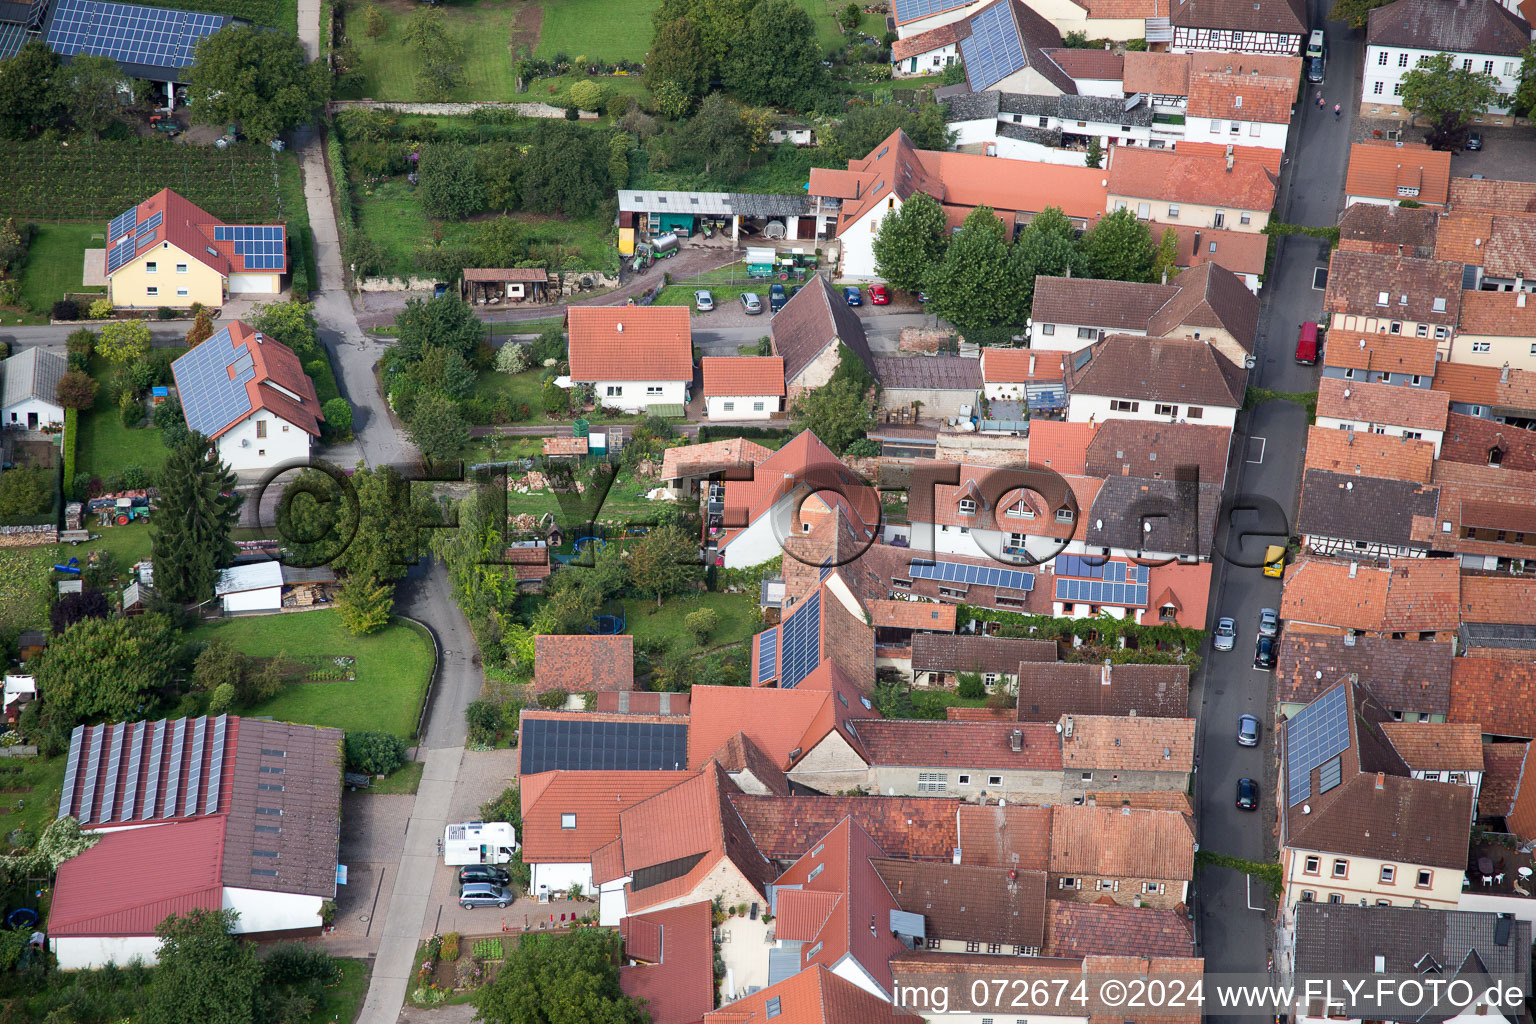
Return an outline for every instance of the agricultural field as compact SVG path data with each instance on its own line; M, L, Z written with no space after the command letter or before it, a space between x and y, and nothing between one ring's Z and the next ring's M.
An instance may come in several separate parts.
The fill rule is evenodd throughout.
M172 188L214 216L227 221L276 221L283 212L273 173L274 161L294 161L295 157L278 155L259 145L238 145L226 150L175 143L165 139L136 139L123 141L72 144L68 148L43 142L12 143L7 150L7 185L0 192L0 215L39 221L101 221L105 233L106 221L163 187Z
M345 655L355 659L352 679L293 683L279 696L245 713L294 722L353 730L375 730L412 739L434 662L432 641L414 625L397 619L379 633L364 637L353 636L341 625L337 612L327 609L298 613L245 617L198 627L189 634L189 639L205 641L221 636L251 657L332 658Z

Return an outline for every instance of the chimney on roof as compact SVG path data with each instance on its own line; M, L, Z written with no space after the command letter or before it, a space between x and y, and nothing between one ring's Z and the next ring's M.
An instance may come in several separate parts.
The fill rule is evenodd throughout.
M1010 749L1016 753L1022 752L1022 729L1013 729L1010 734Z
M1112 663L1107 657L1101 667L1101 685L1109 686L1111 683Z
M1523 290L1518 292L1516 302L1517 308L1525 308L1527 301L1527 293Z
M1510 368L1509 363L1506 361L1501 368L1500 375L1500 383L1508 383Z
M623 323L619 321L616 325L616 330L618 333L622 333L624 329Z
M1358 562L1352 560L1349 564L1349 569L1348 574L1349 578L1353 579L1357 577L1358 567Z
M1032 351L1029 357L1028 372L1030 378L1034 378L1036 363L1036 354Z
M1385 772L1376 772L1375 790L1384 790L1384 784Z
M263 341L263 336L259 331L254 334L254 339L257 344L261 344Z
M1225 169L1229 174L1234 168L1235 159L1230 147L1228 147L1228 152L1226 156Z

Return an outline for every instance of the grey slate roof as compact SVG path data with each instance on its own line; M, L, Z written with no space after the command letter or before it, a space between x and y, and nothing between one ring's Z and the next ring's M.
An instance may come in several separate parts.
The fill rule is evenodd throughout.
M1053 116L1057 113L1059 97L1051 95L1010 93L1000 93L999 109L1000 113L1036 116Z
M1446 52L1514 56L1520 55L1530 42L1530 25L1494 0L1398 0L1369 13L1366 41L1368 45L1414 47Z
M1395 545L1411 545L1413 521L1416 516L1432 519L1436 514L1440 488L1416 482L1366 477L1309 469L1304 475L1298 524L1301 535Z
M1044 129L1003 122L998 124L996 133L999 137L1034 143L1052 148L1062 148L1063 134L1060 130Z
M0 366L0 371L3 375L3 395L0 399L0 406L8 408L34 397L57 406L57 384L67 370L67 360L63 357L35 345L7 359Z
M963 121L996 119L999 109L999 102L1002 94L992 91L961 94L948 100L946 120L950 123Z
M1017 675L1022 662L1056 664L1059 652L1055 641L971 635L918 632L913 635L911 655L913 671L993 672L1001 674Z
M1295 968L1300 975L1379 973L1422 976L1427 974L1448 980L1456 975L1485 974L1530 992L1531 923L1514 919L1502 923L1498 914L1408 907L1363 907L1349 904L1301 903L1296 908ZM1415 1020L1438 1021L1454 1015L1455 1007L1449 1003ZM1480 994L1488 986L1474 982L1473 989ZM1383 969L1376 968L1378 956L1384 959Z
M1086 95L1063 95L1057 98L1059 115L1065 120L1106 122L1127 125L1146 126L1152 124L1152 110L1148 103L1139 103L1129 111L1125 107L1125 101L1117 98Z
M874 373L884 388L939 390L980 390L984 384L979 359L960 356L936 356L874 357Z

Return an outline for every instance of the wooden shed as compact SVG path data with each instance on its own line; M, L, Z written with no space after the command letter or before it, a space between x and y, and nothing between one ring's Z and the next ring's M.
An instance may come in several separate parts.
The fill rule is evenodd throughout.
M548 278L547 270L534 268L470 268L463 271L461 287L463 298L474 305L518 304L527 302L536 303L546 301Z

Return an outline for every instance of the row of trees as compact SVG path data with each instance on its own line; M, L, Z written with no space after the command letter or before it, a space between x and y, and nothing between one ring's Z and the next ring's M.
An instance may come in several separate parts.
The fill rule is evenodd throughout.
M655 34L647 59L643 79L655 98L659 112L672 119L686 116L717 81L746 103L805 108L815 106L826 89L827 75L811 16L792 0L664 0L653 15Z
M239 124L249 137L263 143L315 118L329 94L329 73L323 62L306 62L301 43L290 34L232 25L198 42L190 75L189 100L194 120L211 125ZM77 55L64 65L43 41L33 41L22 46L14 57L0 61L0 138L23 139L71 127L96 139L123 117L117 96L127 80L115 60L102 56Z
M1081 236L1059 208L1047 207L1009 241L1006 227L993 210L982 205L971 212L953 235L948 231L944 211L937 201L923 193L915 193L894 213L885 217L873 245L877 271L894 289L928 292L932 312L962 329L1024 323L1031 309L1035 276L1077 276L1148 283L1176 273L1177 239L1170 229L1155 244L1148 226L1126 208L1106 215Z

